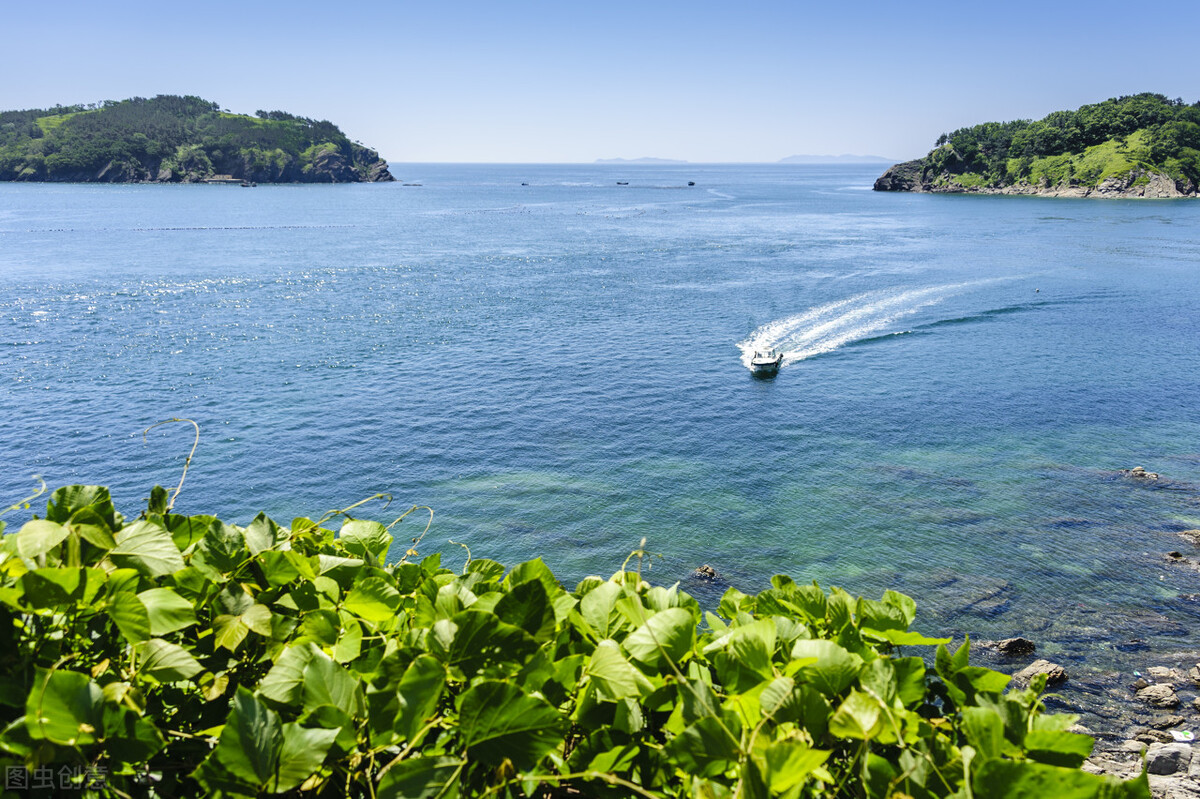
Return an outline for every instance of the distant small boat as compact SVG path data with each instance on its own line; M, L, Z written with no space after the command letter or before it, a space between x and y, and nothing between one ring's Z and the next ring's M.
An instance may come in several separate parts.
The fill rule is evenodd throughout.
M522 182L521 185L524 186L529 186L529 183L525 182Z
M247 181L243 180L240 185L243 187L256 187L258 183L251 181Z
M757 377L774 377L778 372L783 359L783 354L773 349L769 349L762 351L755 351L750 363L752 374Z
M616 185L628 185L630 184L626 181L618 181Z
M687 185L690 187L696 185L694 181L688 181Z

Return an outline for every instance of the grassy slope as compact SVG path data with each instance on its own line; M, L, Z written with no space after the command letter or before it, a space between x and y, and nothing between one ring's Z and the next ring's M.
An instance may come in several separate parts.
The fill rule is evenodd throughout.
M1124 177L1137 168L1147 171L1171 171L1152 163L1148 145L1148 136L1146 130L1138 130L1123 140L1111 139L1086 149L1082 153L1040 157L1032 162L1030 177L1025 181L1034 185L1057 185L1069 183L1073 179L1078 185L1096 186L1111 177ZM939 185L957 185L967 188L977 188L989 185L989 179L977 173L966 172L939 179ZM1007 166L1009 183L1016 183L1020 159L1010 158ZM1138 184L1148 182L1148 178L1143 176L1134 181Z
M70 113L46 116L37 119L36 123L44 133L49 132L60 126L65 121L81 113L88 113L86 112L73 112Z
M1110 177L1123 177L1135 169L1156 170L1151 162L1146 131L1140 130L1128 136L1124 142L1112 138L1075 155L1066 154L1035 159L1031 168L1030 182L1036 184L1045 183L1056 185L1067 181L1072 177L1086 185L1097 185ZM1011 176L1015 170L1017 159L1010 159L1008 168Z

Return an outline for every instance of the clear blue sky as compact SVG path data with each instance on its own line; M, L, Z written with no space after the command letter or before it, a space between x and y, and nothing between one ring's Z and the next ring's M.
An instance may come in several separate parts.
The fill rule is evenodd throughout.
M0 109L22 108L169 93L201 95L237 112L276 109L335 121L350 135L397 161L589 162L597 158L655 156L701 161L773 161L795 153L868 154L910 159L926 152L941 132L981 121L1033 117L1122 94L1150 91L1200 100L1200 63L1192 40L1200 25L1200 3L1169 0L1147 4L1010 0L1002 3L844 2L569 2L306 2L210 2L195 4L63 0L49 5L4 3Z

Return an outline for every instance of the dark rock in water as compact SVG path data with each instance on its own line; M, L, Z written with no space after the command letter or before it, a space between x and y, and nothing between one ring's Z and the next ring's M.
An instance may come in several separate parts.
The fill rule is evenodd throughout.
M1183 554L1178 551L1171 551L1167 553L1167 558L1174 560L1179 560L1184 558Z
M1138 679L1133 682L1130 686L1131 690L1136 692L1141 690L1147 687L1151 684L1143 678L1139 677Z
M1194 545L1200 546L1200 529L1192 529L1188 530L1179 531L1179 535L1187 540Z
M1004 639L996 644L996 649L1001 653L1008 656L1022 656L1031 654L1036 650L1036 645L1031 641L1027 639L1019 637Z
M1183 716L1175 715L1169 715L1156 718L1150 722L1151 727L1155 729L1162 730L1168 729L1182 724L1185 720Z
M1198 685L1200 685L1200 663L1199 663L1189 669L1188 676L1192 681Z
M900 163L889 168L874 184L874 191L921 191L923 187L923 177L924 159L917 159L912 161Z
M1179 699L1171 685L1161 684L1154 684L1138 690L1136 694L1137 698L1153 707L1164 708L1173 708L1179 705Z
M1150 482L1159 480L1160 476L1158 473L1148 472L1143 466L1137 466L1127 470L1121 470L1121 474L1133 480L1146 481Z
M1013 682L1019 685L1027 685L1036 674L1047 674L1047 685L1054 685L1064 682L1068 679L1065 669L1059 665L1043 659L1039 659L1020 671L1013 675Z
M712 566L705 564L695 570L694 575L699 578L710 581L716 581L719 577L718 573Z
M387 162L380 158L367 166L367 175L366 180L369 182L392 182L396 180L390 173Z
M1146 755L1147 769L1150 774L1164 775L1187 771L1193 754L1191 745L1186 743L1165 743L1160 745L1156 744L1149 747Z

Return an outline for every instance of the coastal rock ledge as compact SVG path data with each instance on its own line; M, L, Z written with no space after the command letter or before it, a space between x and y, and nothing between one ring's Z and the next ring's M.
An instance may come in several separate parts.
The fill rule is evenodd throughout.
M1052 197L1099 198L1121 199L1126 198L1166 199L1198 196L1198 185L1186 180L1176 180L1163 173L1140 170L1133 170L1122 176L1110 176L1092 187L1073 181L1054 184L1034 185L1024 181L1009 185L966 185L958 181L955 174L945 171L935 173L924 158L897 164L889 168L874 184L874 191L929 193L1005 195L1028 195Z

